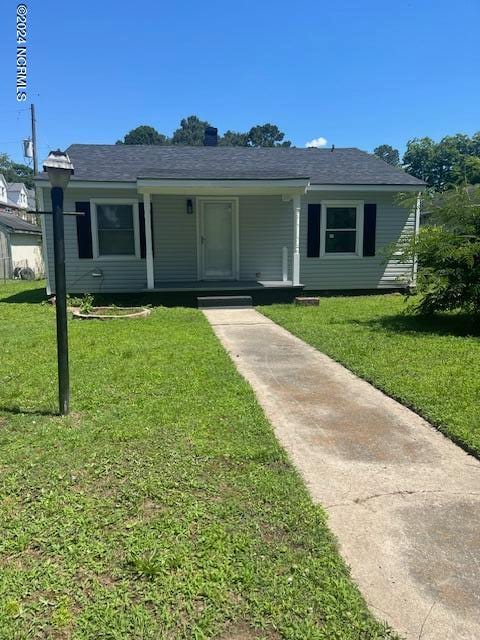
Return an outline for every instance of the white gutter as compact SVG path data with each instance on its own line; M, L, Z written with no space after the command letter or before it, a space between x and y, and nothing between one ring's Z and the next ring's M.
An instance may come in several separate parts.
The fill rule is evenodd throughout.
M359 192L368 191L399 192L410 192L412 191L417 192L425 190L426 186L418 185L380 185L376 184L366 185L360 185L351 184L353 185L329 184L312 184L308 186L307 191L355 191Z
M420 223L421 200L421 196L420 191L417 195L415 210L415 229L414 234L416 239L419 233ZM418 267L418 260L416 252L413 259L412 274L412 285L416 286Z

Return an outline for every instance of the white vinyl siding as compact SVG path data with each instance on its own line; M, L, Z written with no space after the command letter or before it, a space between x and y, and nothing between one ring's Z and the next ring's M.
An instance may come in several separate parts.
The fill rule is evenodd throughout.
M239 236L240 258L240 280L256 280L256 274L260 274L258 279L282 281L282 249L285 245L288 250L289 272L289 279L291 275L293 244L293 210L291 201L284 202L280 196L240 196L239 201Z
M72 293L91 292L127 292L138 291L146 288L146 268L144 259L121 258L97 259L79 259L75 216L64 216L65 234L66 272L67 290ZM64 210L73 212L77 201L83 202L93 200L126 198L139 201L143 200L135 190L95 189L82 189L68 188L65 194ZM45 221L46 239L50 285L53 291L55 290L53 256L53 238L52 215L45 215ZM51 211L50 189L44 189L44 206L46 211ZM102 273L101 277L95 277L92 273Z
M262 280L282 280L282 247L287 246L291 263L293 224L292 202L283 202L281 196L239 196L239 246L240 280L254 281L259 273ZM154 269L156 282L197 280L198 275L197 268L196 220L198 202L194 197L194 214L187 214L187 196L152 196L153 235L154 239Z
M156 282L181 281L192 281L197 279L196 219L197 211L191 214L187 213L187 196L166 195L155 196L151 198L154 247L154 276Z
M399 239L402 234L414 233L415 224L415 213L399 207L395 202L396 194L387 192L349 192L348 200L361 200L365 203L373 203L377 205L376 227L376 256L363 257L353 260L347 260L331 255L315 258L306 258L307 234L307 219L308 203L320 204L322 201L345 200L345 192L317 192L308 192L302 203L301 234L301 282L308 290L335 290L393 288L405 286L400 278L412 276L412 263L403 264L386 256L387 247Z
M394 203L395 194L387 192L349 192L347 199L344 192L309 192L302 200L300 248L301 258L300 282L309 290L372 289L404 286L398 277L412 275L412 265L399 263L392 259L386 260L384 253L386 247L397 240L401 234L414 232L415 212L407 212ZM293 244L293 207L291 201L283 201L281 196L239 196L239 280L252 281L256 279L282 281L282 248L286 245L288 252L288 276L291 280ZM323 201L341 200L345 199L377 204L376 255L372 257L361 257L351 260L331 255L317 258L306 258L308 203L319 204ZM195 194L188 196L165 195L152 197L155 282L197 281L197 215ZM65 237L67 288L71 292L132 292L146 289L146 265L144 259L121 258L99 259L79 259L78 254L75 216L65 216ZM135 189L81 189L72 187L67 190L65 198L65 211L75 211L75 201L123 198L142 201ZM48 264L51 286L54 291L52 216L45 216ZM51 210L49 190L44 189L44 205L46 210ZM194 211L191 215L187 213L187 201L189 197L194 201ZM94 277L93 273L100 273L102 277Z

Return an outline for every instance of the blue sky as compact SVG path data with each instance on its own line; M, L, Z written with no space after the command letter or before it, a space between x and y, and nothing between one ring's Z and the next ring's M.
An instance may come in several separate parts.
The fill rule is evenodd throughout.
M64 148L73 142L112 143L138 124L149 124L169 135L183 117L194 113L222 130L248 130L252 125L267 122L276 123L298 147L319 136L338 146L355 146L369 150L384 142L403 149L408 138L427 135L437 139L447 134L480 131L480 48L478 44L479 0L345 0L305 2L301 0L171 1L122 2L118 0L28 1L28 103L17 103L15 93L15 15L17 2L3 0L0 39L2 81L0 85L0 150L21 161L21 140L29 134L28 106L31 100L37 104L39 155L42 160L51 148Z

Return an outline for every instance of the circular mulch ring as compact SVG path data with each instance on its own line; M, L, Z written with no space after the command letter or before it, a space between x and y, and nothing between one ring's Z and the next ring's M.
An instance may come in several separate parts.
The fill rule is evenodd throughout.
M77 319L88 320L98 319L99 320L126 319L137 319L149 316L151 312L150 309L142 307L93 307L92 311L88 313L84 313L79 310L79 308L72 308L73 318Z

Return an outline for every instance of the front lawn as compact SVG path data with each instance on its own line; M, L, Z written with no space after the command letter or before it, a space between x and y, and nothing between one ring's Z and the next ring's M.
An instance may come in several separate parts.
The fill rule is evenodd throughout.
M382 625L372 618L340 559L320 508L313 506L302 483L277 442L248 385L241 379L201 313L195 310L155 308L147 320L69 321L73 413L67 419L53 415L57 403L54 308L39 303L43 296L39 283L0 284L1 373L0 378L0 639L5 640L36 638L140 640L226 638L362 640L391 637Z
M279 305L262 308L263 313L295 334L422 415L447 435L476 455L480 455L480 348L479 329L473 318L455 314L443 314L433 317L417 317L405 314L405 300L401 295L388 295L320 298L320 307L300 307L292 305Z

